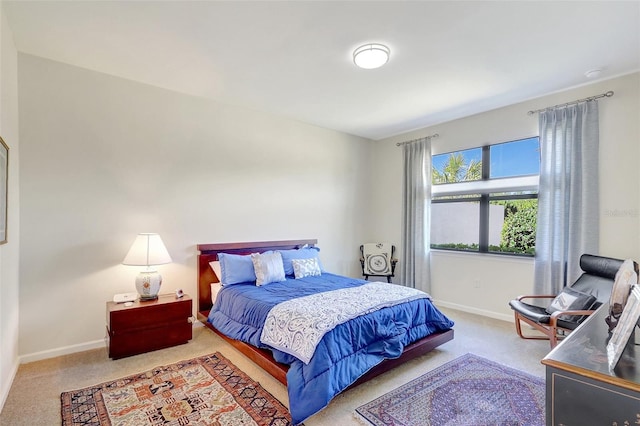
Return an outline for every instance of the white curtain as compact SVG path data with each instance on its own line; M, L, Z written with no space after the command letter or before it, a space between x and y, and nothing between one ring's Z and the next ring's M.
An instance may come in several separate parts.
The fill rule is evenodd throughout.
M401 265L401 277L403 285L420 289L424 291L430 291L429 249L431 181L431 147L430 138L426 138L403 145L403 163L404 167L403 186L402 255L400 261Z
M564 286L572 283L580 276L579 258L584 253L597 254L599 246L598 152L599 142L598 107L597 100L574 105L546 110L539 115L539 127L541 160L536 245L534 293L539 294L558 294Z

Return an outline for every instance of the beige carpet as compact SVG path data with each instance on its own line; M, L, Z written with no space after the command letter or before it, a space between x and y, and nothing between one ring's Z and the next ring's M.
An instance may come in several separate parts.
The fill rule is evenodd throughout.
M114 361L109 359L106 349L93 350L21 365L0 416L0 426L55 425L61 423L60 406L60 392L82 388L144 371L156 366L169 364L219 351L288 407L286 388L205 327L194 328L194 337L188 344ZM545 341L522 340L516 336L513 324L447 309L441 310L456 322L454 339L432 352L397 368L373 380L366 385L357 387L336 397L328 407L305 421L306 426L361 424L352 416L355 408L457 357L469 352L544 378L544 368L540 361L549 351L549 343Z

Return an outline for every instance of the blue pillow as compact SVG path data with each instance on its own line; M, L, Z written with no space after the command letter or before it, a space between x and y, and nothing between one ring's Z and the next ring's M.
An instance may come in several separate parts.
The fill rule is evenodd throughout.
M322 272L325 272L321 262L318 253L320 248L313 247L306 248L287 250L278 250L282 257L285 275L294 275L294 268L292 262L293 259L307 259L316 258Z
M221 273L222 276L220 280L224 285L231 285L240 283L253 282L255 283L256 277L252 260L250 255L236 255L224 253L218 253L218 260L220 261Z

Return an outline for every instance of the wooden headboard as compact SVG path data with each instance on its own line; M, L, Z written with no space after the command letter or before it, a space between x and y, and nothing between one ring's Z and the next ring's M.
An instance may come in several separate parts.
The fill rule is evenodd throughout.
M211 283L219 282L218 278L210 267L209 263L218 259L218 252L244 255L272 250L279 250L298 249L305 245L313 246L317 243L317 239L306 239L302 240L275 241L259 242L241 242L231 243L197 244L198 253L198 315L199 319L206 318L212 306L211 297Z

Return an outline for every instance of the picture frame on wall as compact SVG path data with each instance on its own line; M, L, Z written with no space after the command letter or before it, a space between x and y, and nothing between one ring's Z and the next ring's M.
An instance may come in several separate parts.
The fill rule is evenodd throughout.
M7 227L8 205L8 176L9 154L9 148L1 136L0 139L0 244L6 244L8 240L7 237Z
M640 316L640 285L633 286L626 304L616 327L614 330L607 346L607 354L609 368L612 372L620 358L637 323Z

